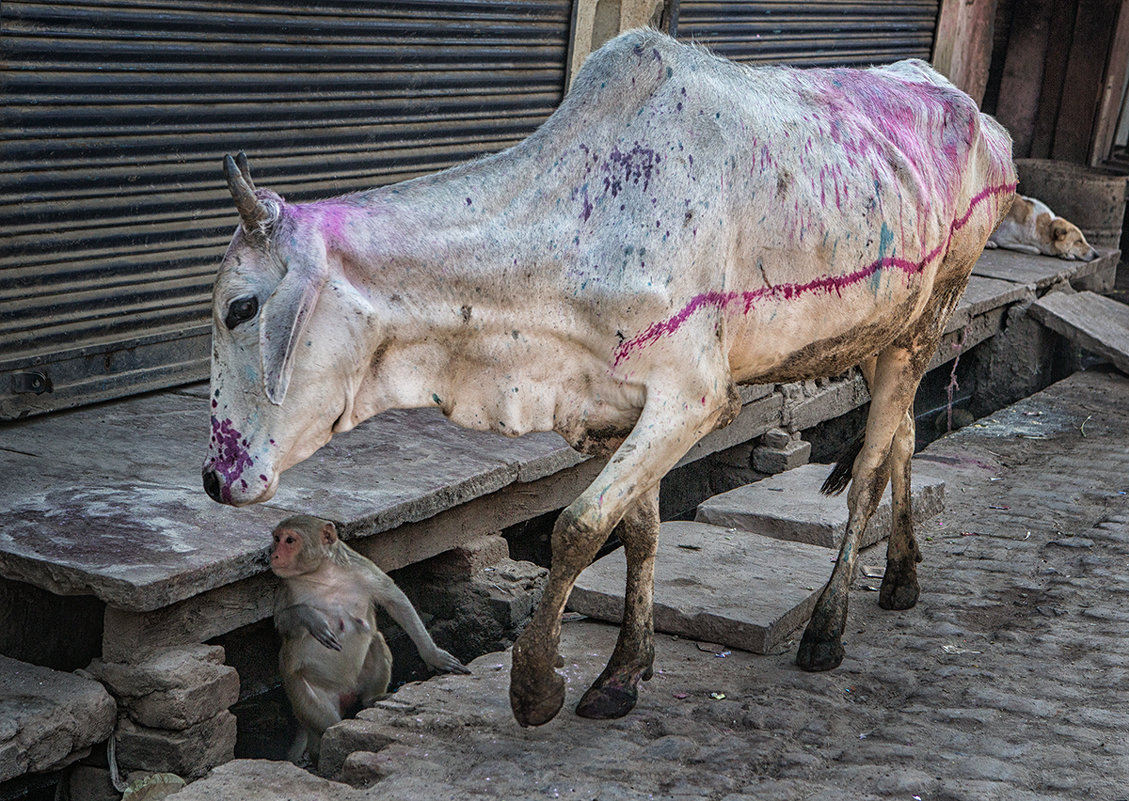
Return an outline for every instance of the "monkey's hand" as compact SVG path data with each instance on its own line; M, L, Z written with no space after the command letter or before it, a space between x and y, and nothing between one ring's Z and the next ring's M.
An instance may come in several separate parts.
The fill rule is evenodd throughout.
M345 630L343 620L337 619L332 623L323 611L307 604L300 604L286 608L276 614L276 625L284 635L298 626L305 628L319 643L332 650L338 651L342 650L342 645L334 629Z
M436 646L430 654L421 654L424 660L429 666L438 671L443 672L462 674L470 674L471 671L464 666L458 658L446 651Z

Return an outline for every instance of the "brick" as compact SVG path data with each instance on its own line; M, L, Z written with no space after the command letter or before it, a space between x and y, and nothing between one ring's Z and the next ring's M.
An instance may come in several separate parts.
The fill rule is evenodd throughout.
M773 428L766 432L761 438L761 444L766 447L776 449L781 449L787 447L793 440L792 434L780 428Z
M201 777L211 769L233 759L236 739L236 717L228 711L224 711L210 719L183 730L158 729L141 726L126 718L119 722L117 733L117 758L120 767L158 772L170 772L189 780Z
M805 441L789 439L787 443L781 447L765 446L754 448L752 455L752 467L757 471L769 474L775 474L796 468L808 462L811 452L811 444Z
M0 655L0 782L31 772L41 772L61 768L88 754L91 746L108 738L113 731L117 711L113 699L101 684L89 678L28 664Z
M429 560L422 567L425 571L445 575L470 576L509 557L508 542L500 534L489 534L477 537Z

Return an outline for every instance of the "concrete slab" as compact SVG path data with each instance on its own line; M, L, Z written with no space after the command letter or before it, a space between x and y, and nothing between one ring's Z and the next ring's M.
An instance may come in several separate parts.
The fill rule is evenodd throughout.
M1038 290L1045 290L1055 283L1087 277L1108 268L1111 262L1117 262L1120 251L1099 248L1099 258L1089 262L1068 261L1046 256L1035 256L1002 249L984 250L973 270L973 276L993 278L1030 286Z
M1083 348L1108 359L1122 372L1129 374L1129 306L1093 292L1070 294L1062 292L1049 293L1033 303L1030 310L1035 319Z
M807 619L832 569L830 554L817 546L780 540L689 521L673 521L661 524L655 575L655 630L721 644L756 653L769 653ZM581 574L569 600L569 609L608 622L622 622L626 562L621 548L594 563Z
M811 463L710 498L700 505L696 517L697 521L774 538L807 543L837 550L846 531L848 513L845 495L825 496L819 490L831 470L831 466ZM919 524L944 510L944 481L930 475L930 469L915 460L912 484L914 519ZM888 486L880 504L863 536L862 547L871 545L888 536L891 517L891 494Z
M974 273L970 278L963 294L946 327L946 333L968 325L972 319L995 309L1012 304L1033 296L1033 290L1024 284L1018 284L1010 281L981 276Z
M58 769L87 754L90 747L108 738L113 731L117 715L116 702L99 682L75 675L28 664L0 655L0 782L28 773Z

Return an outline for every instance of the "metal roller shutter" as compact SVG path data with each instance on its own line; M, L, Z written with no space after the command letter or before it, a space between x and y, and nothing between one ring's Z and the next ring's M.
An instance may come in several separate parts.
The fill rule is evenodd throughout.
M743 2L736 0L680 0L671 30L677 38L702 44L718 54L742 63L761 64L779 63L807 66L858 66L887 63L909 57L930 59L939 6L938 0L912 0L905 2L890 0L820 0L802 3L769 1Z
M0 420L205 378L210 348L210 290L216 267L237 221L222 175L221 156L245 149L259 182L296 201L366 188L428 173L519 142L548 116L562 98L572 7L571 0L340 2L309 4L183 0L5 2L0 27L4 57L0 197Z

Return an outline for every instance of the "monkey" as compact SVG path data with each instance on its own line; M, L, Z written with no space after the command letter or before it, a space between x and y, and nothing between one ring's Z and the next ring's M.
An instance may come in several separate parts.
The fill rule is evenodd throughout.
M304 514L284 519L272 532L271 571L283 581L275 603L274 624L282 639L279 662L284 690L301 727L287 757L298 763L306 753L316 763L323 734L328 727L342 720L352 706L368 707L385 696L391 673L391 652L376 625L374 604L380 604L410 637L426 664L441 672L470 673L456 657L436 645L409 600L384 571L340 540L334 523Z

